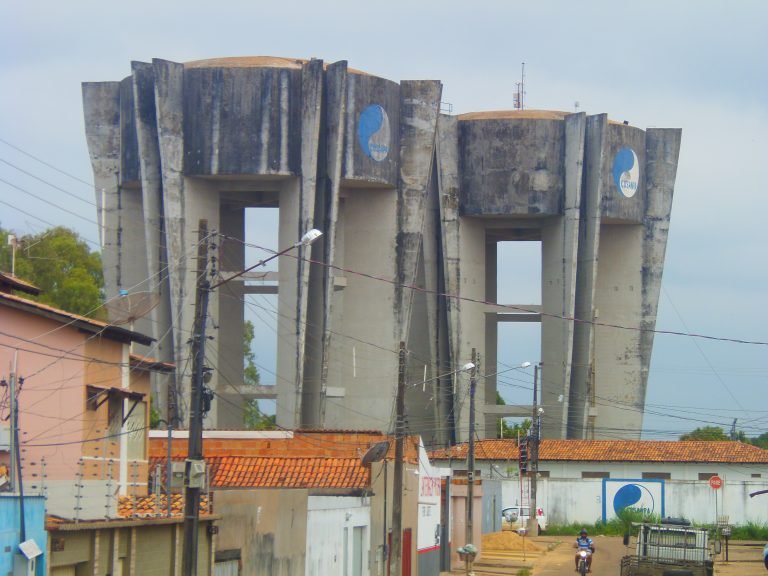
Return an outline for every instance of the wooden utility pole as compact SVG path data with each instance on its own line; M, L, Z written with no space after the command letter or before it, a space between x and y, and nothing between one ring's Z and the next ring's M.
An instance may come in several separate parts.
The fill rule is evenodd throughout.
M184 538L182 572L184 576L197 576L198 541L200 496L205 474L205 462L203 456L203 408L202 403L207 311L210 288L207 272L208 252L208 237L207 220L199 220L198 243L197 284L194 330L192 340L192 372L188 450L185 468L185 489Z
M404 423L405 401L404 397L405 389L406 365L406 356L405 343L401 341L399 351L399 366L396 402L395 445L395 453L393 495L392 541L391 552L391 576L401 576L402 572L402 513L404 446L405 428Z

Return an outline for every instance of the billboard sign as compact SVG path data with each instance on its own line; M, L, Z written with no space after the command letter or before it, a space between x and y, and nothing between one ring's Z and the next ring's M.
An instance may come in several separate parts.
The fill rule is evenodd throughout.
M650 515L665 517L665 485L664 480L658 479L603 479L602 492L602 521L606 522L617 517L618 512L624 509L630 509Z

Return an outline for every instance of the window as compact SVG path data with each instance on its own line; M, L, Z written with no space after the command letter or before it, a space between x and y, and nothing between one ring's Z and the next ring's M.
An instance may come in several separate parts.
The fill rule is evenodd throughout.
M642 479L656 479L671 480L671 473L665 472L642 472Z
M550 476L550 471L545 471L539 470L538 473L537 473L540 478L549 478Z
M704 473L699 473L698 475L698 479L702 481L708 481L712 476L716 476L718 472L706 472Z
M604 472L596 471L598 472L587 471L583 471L581 477L584 479L591 479L610 478L610 472Z
M760 478L762 477L761 473L752 473L751 476L753 478Z

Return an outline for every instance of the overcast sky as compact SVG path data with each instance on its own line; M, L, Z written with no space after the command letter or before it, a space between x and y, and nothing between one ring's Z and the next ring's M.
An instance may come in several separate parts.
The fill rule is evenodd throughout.
M453 105L453 113L509 108L525 61L528 108L587 111L642 127L681 127L683 137L657 328L763 342L768 341L767 182L762 173L768 161L768 3L763 1L652 1L628 3L613 1L445 1L331 2L303 1L259 2L137 1L121 3L73 0L69 2L4 2L0 10L0 226L25 234L61 224L74 228L85 238L98 243L93 194L88 185L54 170L59 169L89 183L93 179L82 124L81 81L119 80L130 74L130 62L161 58L180 62L222 56L267 55L349 61L349 66L391 79L440 79L443 83L443 100ZM768 431L768 347L657 334L649 383L645 438L670 438L701 425L730 427L733 418L749 436ZM505 337L500 355L508 364L539 360L536 338ZM502 383L501 392L510 402L530 402L531 374L520 373ZM536 250L504 251L505 266L537 271ZM529 302L538 299L536 274L510 287L512 301ZM266 366L275 364L262 353L258 356Z

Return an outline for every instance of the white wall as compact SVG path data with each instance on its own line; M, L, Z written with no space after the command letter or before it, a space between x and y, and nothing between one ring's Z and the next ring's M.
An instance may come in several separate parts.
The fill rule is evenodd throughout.
M696 523L715 523L717 515L728 515L730 524L742 525L749 522L764 524L768 515L768 497L749 498L749 493L768 488L768 478L735 480L729 476L722 475L724 482L723 488L715 492L706 481L690 480L664 480L662 489L664 497L663 516L682 517ZM537 487L537 506L543 507L549 524L564 524L578 522L590 524L603 518L603 479L586 479L576 478L564 479L540 478ZM520 487L518 479L502 480L502 496L503 506L515 505L520 499ZM608 519L613 515L610 502L606 502L606 511ZM625 479L636 479L638 484L643 484L639 476L621 476ZM523 503L527 502L528 493L526 484L523 494ZM658 503L655 513L662 514L661 507Z
M305 576L325 576L329 575L348 576L367 576L370 572L370 505L366 498L354 497L310 496L308 502L306 566ZM361 527L363 531L362 569L359 573L354 571L354 529Z

